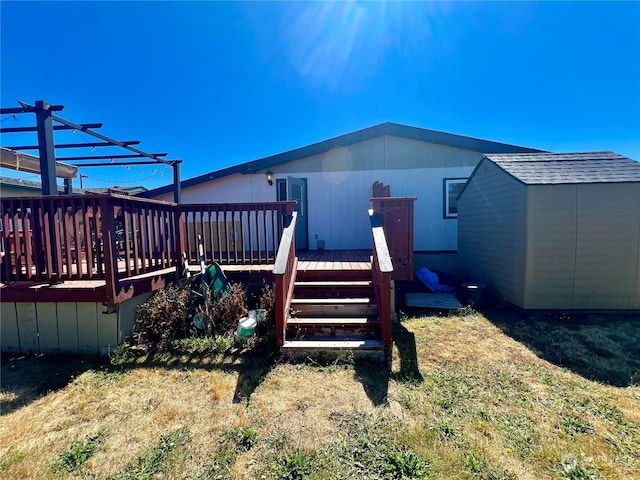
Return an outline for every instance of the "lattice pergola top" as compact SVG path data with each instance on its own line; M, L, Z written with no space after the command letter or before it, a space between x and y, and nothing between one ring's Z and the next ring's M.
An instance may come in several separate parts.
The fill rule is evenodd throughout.
M0 108L0 115L32 113L36 115L36 125L31 127L6 127L0 128L0 134L14 133L37 132L38 140L38 145L19 145L4 148L15 156L17 162L21 162L20 157L25 158L31 157L31 162L38 160L40 167L38 172L42 178L42 195L51 195L57 193L56 177L65 178L65 185L71 185L71 179L77 177L77 167L96 167L153 164L164 164L172 167L174 175L174 201L180 204L180 165L182 160L177 159L171 160L164 158L168 153L148 153L131 146L141 143L137 140L125 141L119 141L92 130L103 126L99 123L85 124L78 124L57 116L53 113L63 109L64 105L51 105L44 101L38 99L33 106L20 101L20 107ZM131 153L115 155L90 155L68 156L60 159L69 162L90 162L78 164L67 165L67 167L76 168L76 175L70 176L70 170L67 170L66 176L58 175L56 156L56 149L105 147L116 146L129 151ZM54 133L58 130L77 130L102 141L94 142L59 144L54 143ZM38 150L39 157L18 153L27 150Z

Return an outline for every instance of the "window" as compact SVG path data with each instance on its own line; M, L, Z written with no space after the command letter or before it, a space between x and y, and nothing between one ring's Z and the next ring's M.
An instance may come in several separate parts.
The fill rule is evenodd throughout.
M454 178L450 179L443 179L443 186L444 208L443 214L445 219L450 218L457 218L458 214L457 204L459 195L461 192L466 182L467 178Z

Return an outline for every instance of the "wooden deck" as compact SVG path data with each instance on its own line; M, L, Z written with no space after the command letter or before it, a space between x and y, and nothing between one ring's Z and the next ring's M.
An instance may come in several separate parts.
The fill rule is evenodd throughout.
M45 282L11 282L0 285L2 301L17 301L21 302L38 301L102 301L106 284L104 280L69 280L49 285ZM298 251L298 272L336 272L340 271L357 272L371 271L371 250L324 250L322 251ZM230 264L222 266L223 271L231 280L242 281L256 276L272 280L274 264ZM151 272L128 278L121 283L124 288L135 286L154 289L163 286L167 281L171 281L175 272L175 268L169 268L159 271ZM190 263L190 270L196 271L201 267ZM118 264L119 269L124 269L125 262L119 259Z
M298 271L316 271L359 270L371 270L371 250L311 250L297 252L298 262ZM242 272L246 273L257 272L272 272L274 265L272 264L257 265L253 264L234 264L224 265L223 263L222 267L225 272ZM191 264L192 269L196 268Z

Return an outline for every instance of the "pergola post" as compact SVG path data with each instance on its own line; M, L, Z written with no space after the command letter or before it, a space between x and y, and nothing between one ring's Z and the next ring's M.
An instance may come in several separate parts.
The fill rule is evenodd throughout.
M64 194L69 195L71 195L73 192L72 179L65 178L64 181Z
M179 204L181 203L181 196L180 173L180 167L181 161L177 160L171 163L173 170L174 194L174 203Z
M53 132L53 117L49 104L39 99L35 105L37 132L40 162L42 193L44 195L57 195L57 188L55 154L55 146Z

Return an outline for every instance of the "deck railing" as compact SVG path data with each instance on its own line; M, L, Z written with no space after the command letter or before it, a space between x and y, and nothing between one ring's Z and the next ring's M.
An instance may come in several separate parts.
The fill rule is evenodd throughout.
M73 195L20 198L3 198L1 202L0 247L2 258L2 282L17 281L58 282L70 280L105 280L108 303L123 300L119 286L124 279L181 265L183 259L182 252L186 252L189 261L198 261L197 236L201 235L205 240L205 261L217 261L222 264L237 263L272 263L284 230L285 217L293 211L294 202L178 205L170 203L113 194Z
M72 195L25 198L2 198L2 281L18 281L57 282L73 280L102 280L106 281L107 301L116 301L120 288L120 281L128 277L164 269L175 265L179 250L175 235L176 213L172 204L112 194L77 196Z
M390 353L392 340L391 329L391 288L390 284L393 267L383 227L378 213L371 210L369 211L373 240L372 273L372 279L376 300L383 344L388 356Z
M297 212L293 212L287 218L280 245L278 251L273 272L275 277L275 297L276 325L276 344L281 347L284 341L287 322L291 301L293 297L293 293L297 270L297 258L295 254L295 229L297 217Z
M295 201L281 202L218 204L184 204L178 205L182 220L182 234L184 249L190 262L199 262L198 237L202 238L205 262L215 261L221 264L266 264L275 262L276 254L283 231L285 218L292 213Z

